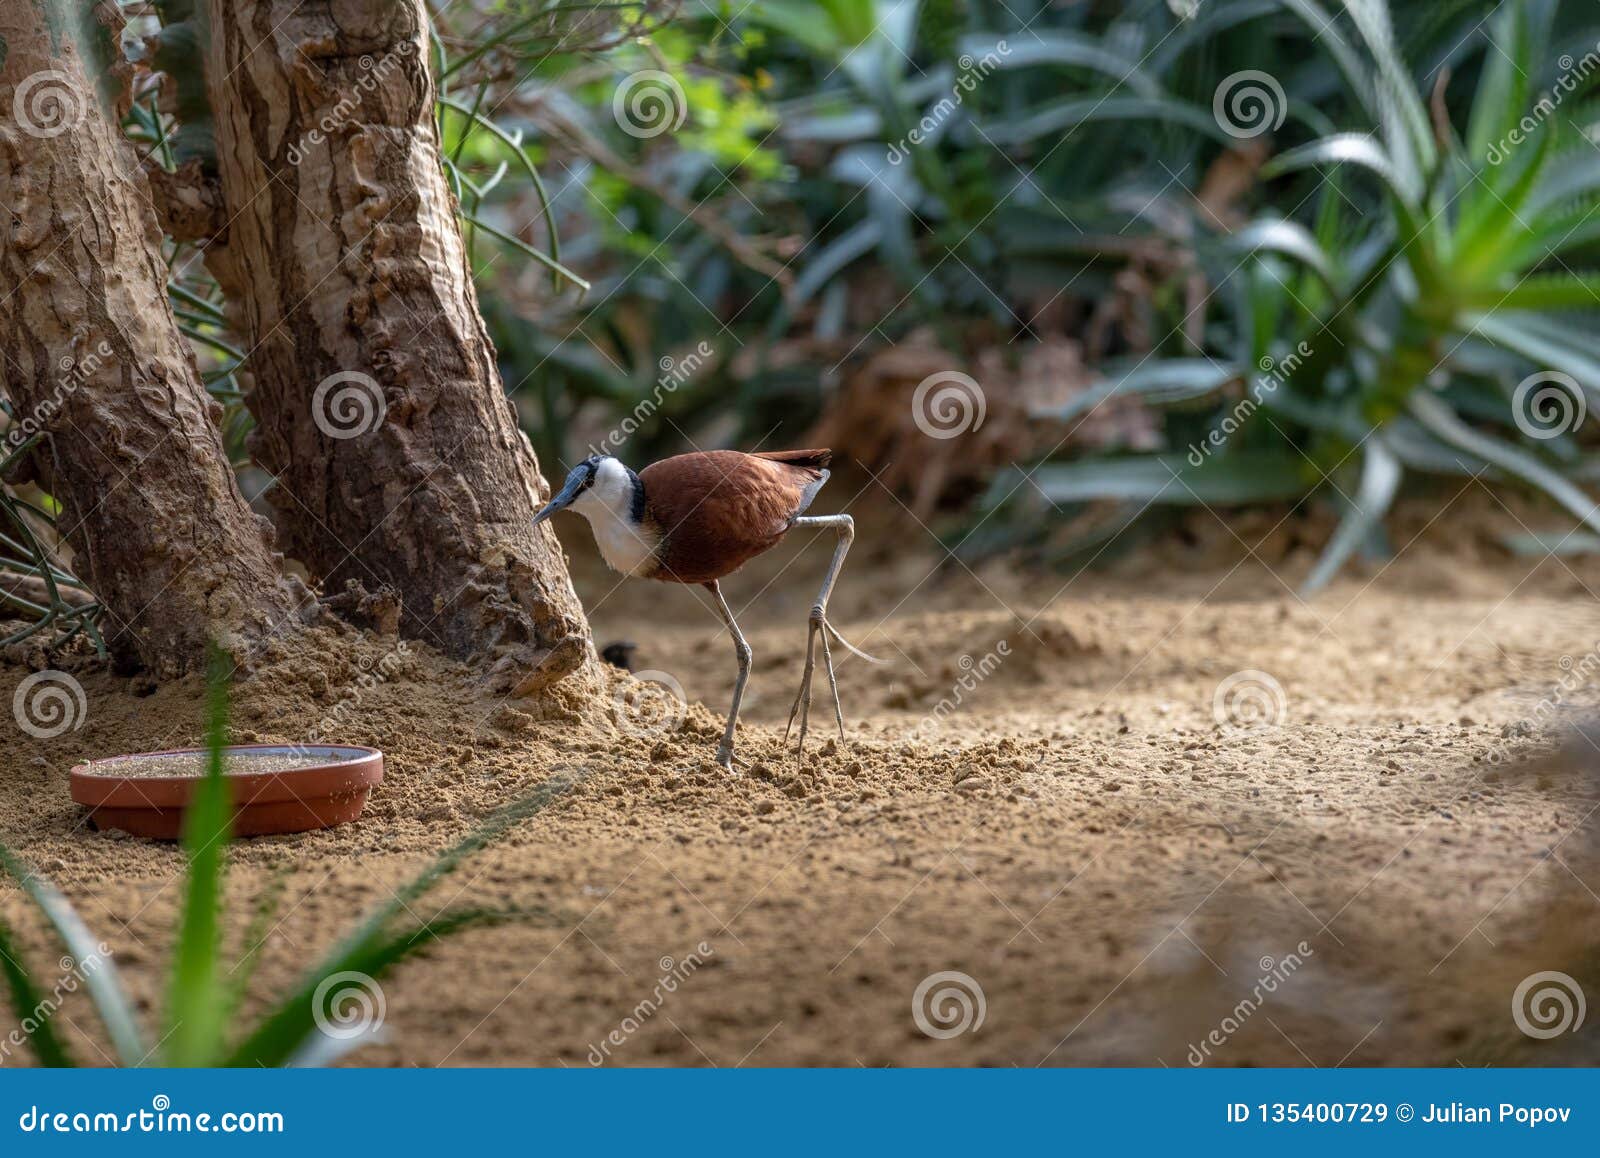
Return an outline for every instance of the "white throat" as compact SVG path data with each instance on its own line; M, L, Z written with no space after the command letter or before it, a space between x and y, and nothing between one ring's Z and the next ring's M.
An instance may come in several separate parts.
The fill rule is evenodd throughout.
M589 522L602 555L609 567L626 574L639 575L653 569L657 539L634 521L635 496L634 481L627 469L615 458L606 457L599 463L593 483L572 502L570 509L582 514Z

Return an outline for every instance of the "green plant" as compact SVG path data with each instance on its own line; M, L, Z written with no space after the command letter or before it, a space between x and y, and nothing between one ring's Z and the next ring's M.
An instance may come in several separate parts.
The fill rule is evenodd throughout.
M90 639L101 659L108 653L98 627L104 610L75 575L66 569L45 540L56 531L54 512L25 496L7 482L0 482L0 577L0 606L30 622L0 640L0 647L17 643L47 629L59 629L52 646L61 647L82 631ZM0 459L0 481L34 449L43 435L33 434L21 440ZM18 590L24 576L33 580L37 591L25 594ZM9 402L0 398L0 405L14 424L17 418ZM54 507L48 496L38 495L39 500Z
M1549 429L1550 408L1578 418L1600 395L1600 369L1585 328L1568 315L1600 308L1600 275L1593 270L1600 230L1600 163L1580 128L1590 76L1575 85L1557 77L1558 100L1534 87L1548 74L1557 3L1506 4L1495 19L1493 43L1476 79L1464 139L1454 129L1442 84L1429 111L1398 48L1383 0L1344 0L1349 22L1329 23L1323 36L1350 96L1346 107L1367 117L1366 131L1327 131L1270 159L1260 175L1312 207L1307 221L1267 211L1243 229L1200 237L1195 249L1230 296L1229 326L1215 328L1199 358L1164 349L1110 368L1105 385L1055 416L1071 420L1102 399L1125 394L1183 404L1168 436L1188 454L1043 465L1031 478L1041 493L1058 504L1110 497L1141 505L1269 502L1327 493L1343 508L1342 520L1304 586L1311 591L1325 584L1357 549L1381 544L1382 521L1408 473L1480 476L1534 486L1589 529L1600 529L1600 511L1578 481L1593 467L1571 429ZM1309 188L1286 183L1313 169L1330 175ZM1015 487L1003 477L992 494L997 500ZM1376 184L1378 200L1361 191L1361 181Z
M223 778L223 753L226 742L227 696L219 662L213 664L208 701L207 737L208 765L186 814L183 842L187 871L179 928L172 957L163 1031L153 1046L144 1035L114 966L75 909L58 890L0 845L0 868L16 880L81 969L86 986L120 1065L138 1066L152 1062L174 1066L284 1066L325 1064L372 1040L372 1034L330 1035L319 1030L338 991L329 987L348 977L374 984L411 955L444 938L484 925L536 917L532 911L477 907L448 908L429 920L401 919L419 899L470 856L552 802L570 787L569 781L551 780L502 810L439 857L340 938L253 1026L241 1025L240 1007L261 945L271 925L280 888L270 888L260 901L245 933L246 952L230 971L223 955L223 883L230 818L229 789ZM36 978L28 971L10 929L0 919L0 962L13 1010L38 1061L50 1067L76 1064L43 1010L52 1010Z

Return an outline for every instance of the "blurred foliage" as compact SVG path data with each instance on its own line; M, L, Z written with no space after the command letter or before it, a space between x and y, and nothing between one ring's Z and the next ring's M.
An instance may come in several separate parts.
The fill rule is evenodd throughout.
M911 340L944 352L986 389L990 417L1033 437L992 439L1019 466L975 465L992 485L955 535L969 554L1049 542L1056 558L1105 541L1155 506L1318 502L1343 518L1309 584L1323 584L1354 551L1383 551L1382 516L1412 473L1470 476L1542 490L1579 523L1600 526L1581 482L1597 473L1582 430L1529 439L1517 386L1535 371L1569 374L1587 405L1600 393L1600 367L1579 336L1600 295L1594 268L1600 176L1591 141L1600 18L1578 0L1158 0L1007 3L996 0L679 0L641 4L458 0L433 5L440 136L507 388L550 472L600 443L637 462L688 447L798 439L818 417L846 429L863 364ZM179 317L205 351L208 382L230 409L231 444L243 458L235 347L215 288L181 247L172 254ZM1078 427L1126 397L1157 407L1155 456L1081 457ZM1090 372L1043 402L1013 387L1062 342L1079 345ZM135 106L129 132L162 158L170 120L149 92ZM1040 535L1087 516L1087 538ZM972 497L971 481L943 488L948 503Z

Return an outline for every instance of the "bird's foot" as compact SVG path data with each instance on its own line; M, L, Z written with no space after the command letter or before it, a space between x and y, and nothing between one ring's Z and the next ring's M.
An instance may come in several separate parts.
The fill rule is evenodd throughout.
M793 705L785 732L784 741L787 745L797 714L799 714L800 722L799 742L795 752L803 752L808 723L810 700L810 684L813 666L808 662L805 669L800 687Z
M747 769L751 767L748 761L736 755L730 746L719 745L715 760L724 770L731 772L736 768Z
M786 743L797 714L801 723L796 753L802 753L808 729L812 679L815 668L815 652L817 640L821 639L823 662L833 700L835 715L841 741L845 739L843 720L836 675L832 659L829 636L836 633L826 618L826 608L813 607L809 623L807 656L800 687L793 705L785 735Z

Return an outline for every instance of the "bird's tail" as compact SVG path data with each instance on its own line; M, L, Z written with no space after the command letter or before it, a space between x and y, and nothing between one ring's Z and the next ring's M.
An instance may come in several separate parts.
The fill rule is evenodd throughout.
M861 650L843 637L830 621L824 618L823 623L824 628L837 642L859 658L876 665L886 665L889 661L875 657Z

